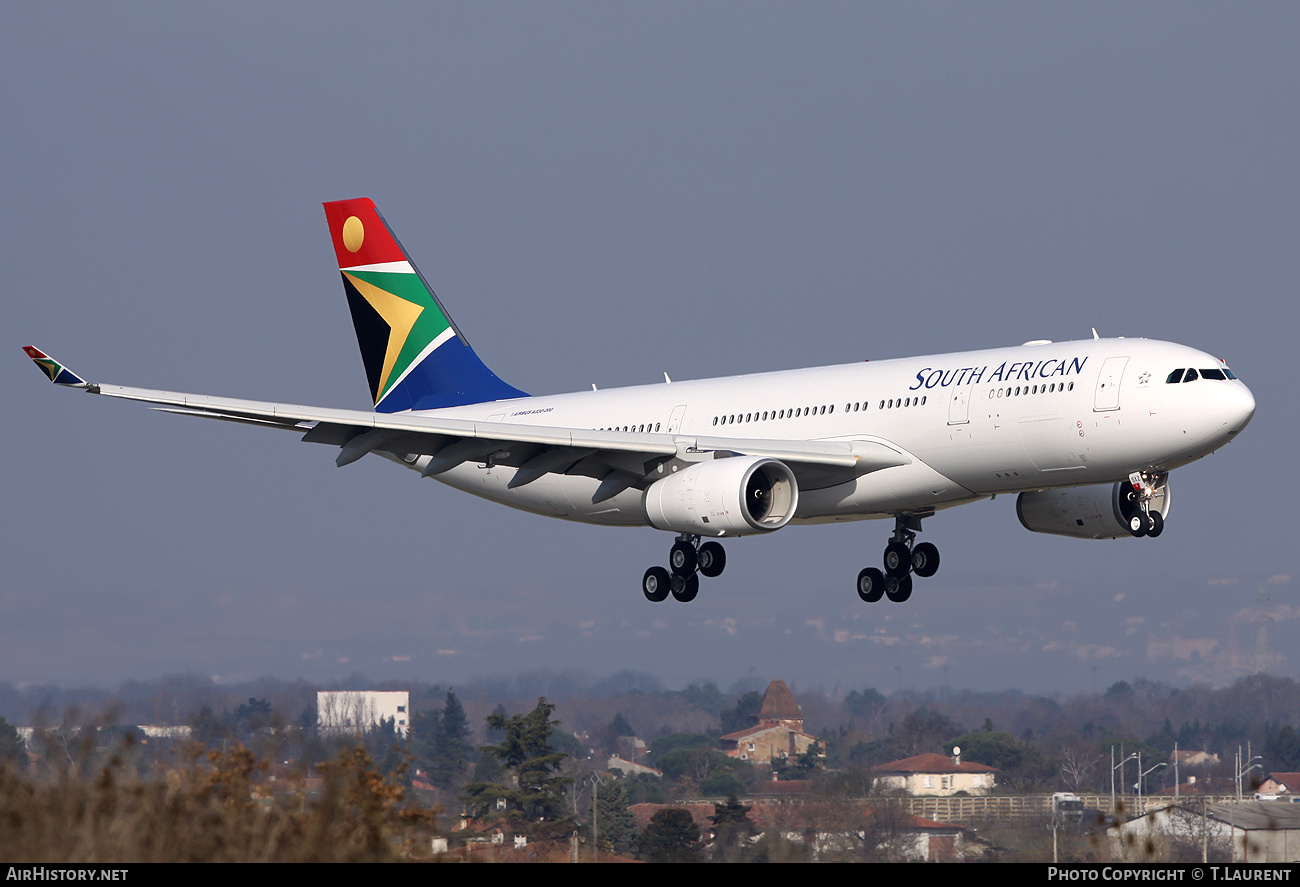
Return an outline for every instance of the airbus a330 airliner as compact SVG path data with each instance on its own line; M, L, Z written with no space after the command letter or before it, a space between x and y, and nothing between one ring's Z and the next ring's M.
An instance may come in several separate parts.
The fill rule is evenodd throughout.
M1015 347L693 381L533 397L503 382L481 362L369 198L323 204L373 399L373 412L251 401L87 382L33 346L24 349L54 383L112 397L143 401L165 411L299 432L303 440L339 447L338 467L372 453L466 492L534 513L596 524L651 527L677 533L666 567L653 566L643 574L642 593L651 601L695 599L700 579L723 573L725 550L715 539L773 532L789 524L892 518L895 526L879 567L866 567L857 576L856 590L864 602L908 600L915 576L931 577L940 565L936 546L915 541L923 520L938 510L1004 493L1017 493L1017 515L1027 530L1084 538L1160 535L1170 505L1169 472L1221 448L1248 424L1256 407L1251 391L1219 360L1190 346L1133 338L1030 342Z

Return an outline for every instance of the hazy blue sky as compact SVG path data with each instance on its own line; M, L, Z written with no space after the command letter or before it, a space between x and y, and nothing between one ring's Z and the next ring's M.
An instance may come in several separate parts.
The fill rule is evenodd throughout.
M669 683L773 676L804 684L1085 690L1134 676L1224 682L1259 664L1297 676L1295 359L1300 227L1300 7L1293 3L544 3L8 4L0 15L5 170L0 245L9 273L2 325L10 355L0 372L10 429L0 444L0 491L7 514L0 549L0 681L106 682L187 670L226 677L368 675L446 681L533 668L648 671ZM1091 333L1174 339L1221 355L1255 391L1259 413L1239 442L1173 475L1170 523L1161 539L1087 543L1025 533L1007 496L927 521L944 566L905 606L860 604L851 586L859 568L878 562L888 524L795 529L730 544L728 571L689 606L646 603L637 585L645 567L665 560L670 534L552 522L479 501L371 458L337 471L331 450L283 434L154 413L140 406L51 389L18 348L35 343L95 381L362 409L366 384L319 203L372 196L485 361L507 381L535 393L699 377L1087 336Z

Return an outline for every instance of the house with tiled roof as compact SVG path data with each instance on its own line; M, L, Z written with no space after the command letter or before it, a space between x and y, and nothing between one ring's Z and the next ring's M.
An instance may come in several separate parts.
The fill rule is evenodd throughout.
M1219 756L1206 751L1181 749L1173 752L1170 757L1172 763L1176 763L1181 768L1208 768L1216 766L1220 763Z
M792 757L806 753L819 739L803 730L804 717L802 711L784 681L773 679L764 695L754 726L719 737L724 754L760 765L768 765L774 760Z
M1279 794L1300 794L1300 772L1271 772L1268 781L1272 782L1276 787L1269 789L1265 789L1261 786L1260 791L1270 790Z
M647 775L656 778L663 778L663 771L625 759L619 756L615 755L608 758L606 769L619 772L626 776Z
M960 751L956 749L951 757L934 753L922 754L873 767L877 787L887 791L902 791L910 795L931 795L948 796L964 792L971 795L982 795L990 793L994 789L997 769L990 766L961 760Z

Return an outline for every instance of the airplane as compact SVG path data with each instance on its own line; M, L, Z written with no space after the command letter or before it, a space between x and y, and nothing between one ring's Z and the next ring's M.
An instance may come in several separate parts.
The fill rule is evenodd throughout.
M854 587L864 602L909 600L915 577L932 577L940 564L936 545L915 541L923 520L946 508L1014 492L1020 524L1032 532L1096 539L1161 535L1170 506L1169 472L1221 448L1246 426L1256 410L1252 393L1222 361L1192 347L1140 338L1098 338L1061 342L1037 340L1013 347L688 381L562 394L530 396L503 381L484 365L369 198L323 204L373 401L373 411L342 410L90 383L34 346L23 349L56 385L151 404L160 411L294 431L305 441L337 447L339 468L372 453L449 486L528 512L592 524L651 527L676 534L666 566L652 566L642 576L642 593L650 602L695 600L702 577L717 577L726 567L722 538L769 534L787 525L874 519L895 522L880 565L861 569Z

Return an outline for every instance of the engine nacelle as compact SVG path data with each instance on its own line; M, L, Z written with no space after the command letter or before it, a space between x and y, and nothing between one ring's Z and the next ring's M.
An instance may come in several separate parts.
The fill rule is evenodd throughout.
M1091 539L1130 537L1129 518L1140 508L1129 482L1039 491L1018 494L1017 515L1022 525L1029 531ZM1152 497L1150 508L1167 518L1170 498L1168 481Z
M644 505L649 521L655 528L705 536L736 536L773 531L785 525L794 515L799 500L796 478L785 464L775 459L762 457L734 456L696 464L653 483L645 492Z

